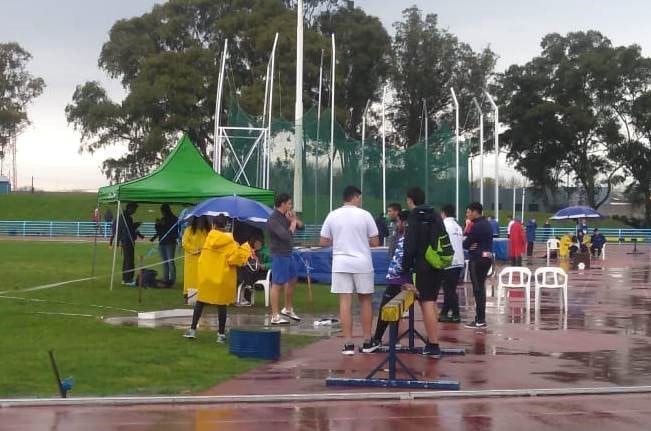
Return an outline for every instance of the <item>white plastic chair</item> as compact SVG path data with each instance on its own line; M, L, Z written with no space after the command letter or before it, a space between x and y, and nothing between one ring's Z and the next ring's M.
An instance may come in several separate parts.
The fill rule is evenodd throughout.
M549 265L551 251L556 251L558 257L558 255L560 247L560 242L558 239L554 238L549 238L546 243L547 257L547 265Z
M522 267L505 267L500 272L498 276L497 303L497 307L500 307L502 296L506 296L509 289L524 289L525 293L526 308L528 313L530 306L531 279L532 273L528 268ZM518 277L517 281L513 279L516 274Z
M264 280L259 280L254 284L254 288L258 284L264 288L265 303L265 307L268 307L270 303L270 299L271 279L271 270L268 270L266 276Z
M535 270L534 276L535 288L535 306L537 310L540 306L540 301L541 291L543 288L552 289L559 289L561 292L562 298L558 298L561 300L561 307L564 307L566 313L568 309L568 277L566 272L562 268L556 267L542 267Z

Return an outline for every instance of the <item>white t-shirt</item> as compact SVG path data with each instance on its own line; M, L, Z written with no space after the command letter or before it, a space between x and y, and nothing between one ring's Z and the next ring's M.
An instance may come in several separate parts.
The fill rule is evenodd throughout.
M463 249L463 232L461 228L454 218L448 217L443 220L446 231L450 239L450 242L452 246L454 251L454 255L451 267L455 267L464 266L465 261Z
M325 238L332 240L333 246L333 255L332 272L355 273L366 273L373 272L373 267L369 241L370 237L378 236L378 229L370 213L353 205L344 205L328 214L322 227L320 235Z

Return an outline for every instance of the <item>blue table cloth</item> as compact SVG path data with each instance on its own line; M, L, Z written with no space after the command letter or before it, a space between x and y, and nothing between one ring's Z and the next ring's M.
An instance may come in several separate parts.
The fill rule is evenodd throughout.
M497 260L508 260L508 239L502 238L493 238L493 251Z
M327 284L331 283L332 261L332 248L327 248L294 249L293 258L297 269L298 277L303 280L307 278L307 270L309 269L312 282ZM371 249L372 258L374 270L375 285L386 285L386 276L389 262L388 251L386 247L380 247Z

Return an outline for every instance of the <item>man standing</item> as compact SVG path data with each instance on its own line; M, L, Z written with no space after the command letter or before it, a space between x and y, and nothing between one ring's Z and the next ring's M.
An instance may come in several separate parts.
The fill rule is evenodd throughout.
M379 245L384 246L385 237L386 239L390 235L389 228L386 221L384 213L380 213L375 220L375 223L378 230L379 240Z
M533 251L537 228L537 224L535 219L531 219L526 225L527 247L527 257L533 257Z
M460 323L459 302L457 292L457 286L461 272L464 266L463 239L463 233L461 228L455 219L455 207L452 205L447 205L442 209L441 216L451 244L454 251L454 256L451 266L445 269L443 278L444 300L444 304L439 317L439 322L443 322ZM447 316L449 311L452 312L451 316Z
M292 199L287 193L280 193L275 200L275 209L269 217L267 223L267 230L269 234L269 249L272 260L271 273L271 279L272 283L270 295L272 312L271 325L289 324L291 322L280 316L282 315L296 321L301 321L300 317L293 311L293 293L297 280L297 274L292 255L293 249L293 235L296 229L302 228L303 224L292 211ZM284 288L284 307L279 313L280 293L281 288Z
M438 326L436 301L443 278L443 270L434 269L425 259L426 248L445 231L442 219L431 207L425 205L425 195L422 189L415 187L408 190L406 200L407 206L411 211L407 221L407 227L404 247L403 268L404 272L411 271L416 275L415 284L418 294L418 300L422 311L423 319L428 338L427 342L422 354L433 358L439 358L441 353L438 343Z
M398 222L398 218L400 213L402 209L400 203L390 203L387 209L387 214L390 222L389 225L389 235L387 239L387 244L388 248L389 258L390 259L394 256L396 245L396 226Z
M498 223L493 217L489 216L488 219L492 229L493 238L498 238L500 234L499 231L499 225Z
M114 238L117 238L117 245L122 246L123 255L122 276L123 280L122 284L133 287L135 286L134 275L134 250L137 237L144 238L138 231L139 223L134 223L132 216L136 211L138 207L137 203L129 202L121 216L121 220L115 220L113 224L111 237L108 244L112 247Z
M473 321L465 325L468 328L483 328L487 326L485 317L486 297L485 280L488 272L492 264L492 245L493 241L491 228L489 222L482 216L483 208L481 204L476 201L467 206L466 215L473 223L472 229L468 232L462 246L469 251L469 271L473 289L476 305L476 316Z
M379 246L378 230L371 214L360 208L361 202L361 192L356 186L347 186L344 190L343 195L344 205L328 214L321 230L320 237L320 246L333 246L332 277L332 283L331 292L339 295L341 328L345 339L342 355L354 355L355 351L352 335L352 294L357 293L360 306L361 321L364 339L362 351L366 353L371 353L381 346L378 340L373 340L371 335L372 319L372 295L374 291L374 272L370 247Z

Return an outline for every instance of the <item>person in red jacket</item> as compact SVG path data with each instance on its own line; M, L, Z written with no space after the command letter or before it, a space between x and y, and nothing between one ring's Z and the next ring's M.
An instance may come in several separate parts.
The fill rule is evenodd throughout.
M514 219L514 222L511 227L509 239L509 254L511 261L512 266L522 266L522 254L526 251L527 243L526 236L522 224L518 219Z

